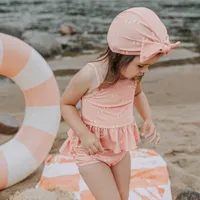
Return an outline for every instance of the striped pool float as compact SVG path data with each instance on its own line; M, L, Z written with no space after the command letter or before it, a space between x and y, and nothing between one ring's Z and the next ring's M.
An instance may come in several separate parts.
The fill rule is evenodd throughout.
M15 137L8 142L0 146L0 190L4 189L19 182L24 179L36 170L38 166L42 163L49 152L52 146L58 130L60 122L60 93L53 73L49 66L40 54L27 44L20 40L14 37L0 33L0 74L5 76L11 79L19 86L23 93L25 98L25 117L22 125Z
M138 149L131 152L131 170L130 185L129 200L172 200L171 190L169 176L167 168L166 163L160 155L153 151L146 149ZM95 200L79 173L78 168L75 162L71 156L65 156L58 154L59 155L49 156L46 160L44 169L41 178L39 182L36 186L38 188L43 188L49 190L53 190L57 188L67 191L71 192L75 195L75 199L80 200Z

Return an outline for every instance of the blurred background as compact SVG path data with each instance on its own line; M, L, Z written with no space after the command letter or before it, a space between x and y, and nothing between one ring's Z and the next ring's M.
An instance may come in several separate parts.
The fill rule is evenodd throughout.
M80 53L87 53L93 50L102 49L106 44L106 34L109 26L114 17L120 12L128 8L135 6L144 6L154 10L159 16L167 27L172 41L182 40L182 46L197 51L199 50L200 37L198 33L200 32L200 1L196 0L191 0L187 1L183 0L178 0L174 1L170 0L166 1L158 0L102 0L100 1L94 0L25 0L0 0L0 18L2 19L0 23L0 31L8 33L20 38L21 38L35 47L44 56L51 56L55 54L70 55Z
M107 44L106 37L108 28L114 17L120 12L131 7L142 6L148 7L157 13L167 28L172 42L181 41L181 45L162 58L159 62L151 67L149 72L145 76L143 82L144 90L151 105L155 122L162 137L160 145L155 146L151 145L145 140L142 141L141 147L153 149L162 155L167 162L169 168L172 187L173 197L175 198L180 191L188 189L200 191L199 164L200 147L199 144L200 138L199 134L200 124L200 94L199 90L200 78L200 0L145 0L29 0L0 0L0 32L15 36L21 39L32 46L45 58L55 75L61 93L64 91L72 76L88 62L96 58L105 48ZM0 76L0 145L11 139L16 133L23 121L25 108L23 95L19 87L6 77ZM27 188L34 187L39 179L42 172L43 166L41 166L34 174L24 181L6 190L0 192L0 199L4 200L9 198L11 194L17 191L22 191ZM65 140L67 136L68 125L62 121L60 127L57 137L50 153L57 153L60 147ZM139 124L141 122L136 113ZM80 109L80 104L76 106Z

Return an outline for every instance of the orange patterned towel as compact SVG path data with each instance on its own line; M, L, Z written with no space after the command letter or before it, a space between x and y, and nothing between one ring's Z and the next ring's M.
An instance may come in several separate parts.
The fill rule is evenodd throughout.
M131 152L131 164L130 191L129 200L172 200L169 176L167 168L166 163L160 155L155 152L151 150L145 149L138 149ZM45 188L43 189L52 190L58 188L66 191L73 192L77 200L95 200L84 181L80 175L78 169L75 162L71 156L64 156L60 154L48 157L45 162L45 166L40 180L36 187Z

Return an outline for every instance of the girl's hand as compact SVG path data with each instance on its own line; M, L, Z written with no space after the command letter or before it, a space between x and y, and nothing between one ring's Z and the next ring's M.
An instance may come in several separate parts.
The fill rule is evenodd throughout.
M81 141L81 147L85 149L86 150L88 154L93 155L99 152L103 152L104 150L99 140L94 134L89 132L89 133L83 135L79 137Z
M152 119L148 119L146 120L145 120L141 130L141 135L146 138L151 138L150 143L156 142L154 143L157 144L160 140L160 135L156 130L155 124L153 123ZM149 133L147 134L146 132L148 131Z

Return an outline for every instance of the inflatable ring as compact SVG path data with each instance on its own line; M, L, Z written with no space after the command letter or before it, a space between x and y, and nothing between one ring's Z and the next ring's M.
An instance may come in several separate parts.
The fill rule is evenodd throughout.
M0 75L4 75L14 81L20 88L24 94L25 102L25 115L24 120L20 129L14 138L2 145L0 145L0 190L4 189L17 183L23 180L35 171L44 160L51 148L58 131L60 120L60 95L56 80L51 69L42 56L30 46L19 39L11 36L0 33Z

